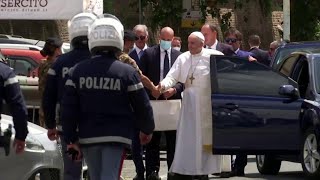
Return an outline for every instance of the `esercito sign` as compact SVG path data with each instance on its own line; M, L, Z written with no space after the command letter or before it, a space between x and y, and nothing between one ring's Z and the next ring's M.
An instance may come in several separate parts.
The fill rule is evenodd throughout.
M97 14L102 14L103 10L103 0L0 0L0 19L7 19L5 20L14 19L19 19L42 20L65 19L69 19L76 14L81 12L90 10Z

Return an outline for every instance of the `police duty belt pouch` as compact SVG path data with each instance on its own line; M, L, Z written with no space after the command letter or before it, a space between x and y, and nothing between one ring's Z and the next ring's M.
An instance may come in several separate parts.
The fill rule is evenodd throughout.
M150 100L153 110L155 125L155 131L163 131L176 130L177 128L178 123L180 114L181 106L181 99L177 99L177 100Z

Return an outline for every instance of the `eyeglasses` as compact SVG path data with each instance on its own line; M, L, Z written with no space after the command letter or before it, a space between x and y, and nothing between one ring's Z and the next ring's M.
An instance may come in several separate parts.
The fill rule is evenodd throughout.
M230 43L230 42L233 43L237 42L238 40L235 38L227 38L226 37L225 42Z
M271 52L272 51L273 51L277 48L269 48Z
M146 39L146 36L139 36L138 39L142 40L142 41Z

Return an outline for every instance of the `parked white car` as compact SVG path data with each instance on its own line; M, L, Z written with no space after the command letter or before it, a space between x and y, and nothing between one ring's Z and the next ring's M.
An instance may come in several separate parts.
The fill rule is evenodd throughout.
M16 155L12 147L13 140L15 132L13 128L13 132L11 146L11 151L9 156L5 156L5 152L3 148L0 148L0 180L33 180L37 179L52 180L63 180L63 160L60 149L60 145L56 142L49 140L47 136L47 130L43 128L32 123L28 122L28 127L29 133L26 139L26 145L24 154ZM9 124L13 124L12 117L7 115L1 114L1 128L2 132L8 128Z

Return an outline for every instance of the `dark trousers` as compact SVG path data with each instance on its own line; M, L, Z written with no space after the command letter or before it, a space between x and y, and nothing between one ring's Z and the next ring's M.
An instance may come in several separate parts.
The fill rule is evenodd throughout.
M134 134L134 136L132 140L132 158L136 168L136 173L143 176L145 171L145 169L143 161L143 148L141 144L140 145L140 140L139 135L140 131L138 130L136 130Z
M236 158L233 164L233 171L244 172L245 167L247 164L247 155L245 154L238 154L237 153Z
M146 146L146 176L150 175L153 171L159 172L160 166L160 148L161 132L154 132L153 135L152 139ZM167 163L168 168L169 170L173 161L175 150L176 135L176 131L164 131L163 133L165 134L166 140L167 161Z

